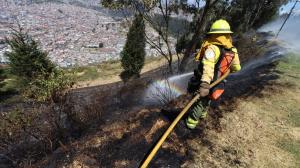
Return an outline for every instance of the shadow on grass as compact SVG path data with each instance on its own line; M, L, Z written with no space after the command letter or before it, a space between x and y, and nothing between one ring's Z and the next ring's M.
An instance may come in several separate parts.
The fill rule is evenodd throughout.
M8 89L10 90L1 91L0 89L0 103L6 103L7 101L8 100L18 95L18 92L17 91L13 89Z

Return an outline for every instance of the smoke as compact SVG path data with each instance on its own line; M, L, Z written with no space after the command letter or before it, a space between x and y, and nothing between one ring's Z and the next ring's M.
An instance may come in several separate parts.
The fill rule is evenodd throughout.
M283 41L286 45L286 47L295 51L300 52L300 42L299 37L300 39L300 15L298 14L296 15L292 15L287 21L283 28L278 37L279 40ZM278 31L283 23L286 17L287 16L282 16L272 22L269 23L260 28L259 31L264 32L272 32L276 35Z

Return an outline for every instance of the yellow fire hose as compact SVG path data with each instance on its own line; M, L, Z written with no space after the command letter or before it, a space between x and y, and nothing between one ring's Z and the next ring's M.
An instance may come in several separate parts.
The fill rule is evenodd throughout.
M169 127L163 135L155 146L152 150L151 152L145 160L141 166L141 168L147 168L148 165L155 155L160 147L161 147L162 143L163 143L174 128L176 125L184 115L189 109L200 97L200 96L198 93L185 107L176 118ZM223 76L216 81L211 84L210 83L210 88L212 88L222 81L229 75L230 71L228 70Z

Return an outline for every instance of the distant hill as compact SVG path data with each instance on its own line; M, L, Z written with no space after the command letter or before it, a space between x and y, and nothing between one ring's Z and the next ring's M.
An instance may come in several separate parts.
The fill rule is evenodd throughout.
M115 11L103 8L101 4L101 0L6 0L6 2L14 3L18 5L28 5L36 3L43 3L48 2L55 3L61 3L68 4L72 5L96 10L105 14L106 14L111 17L117 17L116 19L120 19L118 17L122 17L124 16L124 12L129 15L130 15L130 12L126 10L127 11ZM1 1L3 0L0 0Z

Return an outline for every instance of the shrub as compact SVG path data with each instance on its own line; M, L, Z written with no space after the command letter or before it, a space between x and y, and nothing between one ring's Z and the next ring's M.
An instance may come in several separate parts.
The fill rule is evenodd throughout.
M145 27L142 15L136 15L131 27L130 28L127 37L126 43L121 54L121 60L122 66L124 70L121 75L121 78L125 81L129 78L134 76L139 77L141 70L144 65L145 57Z
M32 98L39 101L47 101L51 100L55 102L57 100L64 95L67 89L71 87L74 83L74 81L73 76L70 75L66 75L62 70L58 69L49 74L43 74L39 76L35 79L28 83L27 88L23 91L23 95L28 98ZM47 78L44 77L47 76Z

